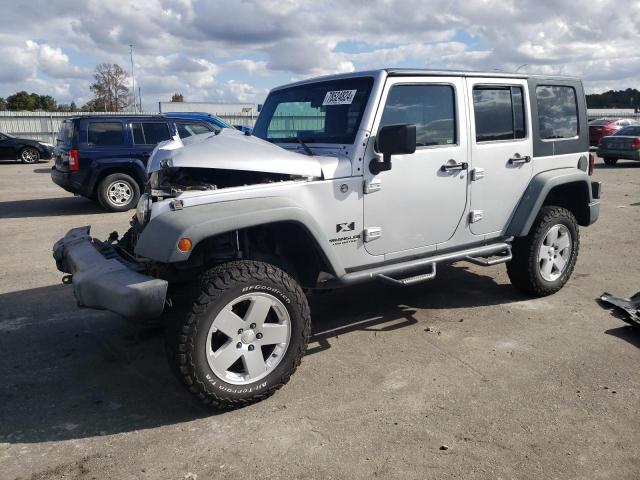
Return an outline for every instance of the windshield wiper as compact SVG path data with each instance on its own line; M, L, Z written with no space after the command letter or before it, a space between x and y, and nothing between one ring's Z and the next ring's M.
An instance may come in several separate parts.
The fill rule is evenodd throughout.
M295 137L295 138L302 147L309 157L314 155L310 148L305 144L303 140L298 137Z

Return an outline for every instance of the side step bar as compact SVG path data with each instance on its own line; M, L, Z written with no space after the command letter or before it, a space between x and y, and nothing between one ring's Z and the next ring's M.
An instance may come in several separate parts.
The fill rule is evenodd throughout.
M424 274L420 274L410 277L403 279L395 279L386 275L382 274L378 274L376 278L391 284L399 286L408 286L430 280L436 277L436 263L432 263L430 272Z
M333 281L327 281L318 288L331 288L335 282L345 285L354 284L375 279L379 279L391 284L405 286L411 285L436 278L436 264L444 262L466 261L483 266L490 266L509 261L512 257L510 244L503 242L481 246L459 251L442 254L424 258L415 259L395 264L380 266L364 270L348 273L342 277ZM480 257L487 257L501 254L498 258L484 260ZM431 269L427 274L420 271L426 268ZM396 279L400 276L413 275L403 279Z

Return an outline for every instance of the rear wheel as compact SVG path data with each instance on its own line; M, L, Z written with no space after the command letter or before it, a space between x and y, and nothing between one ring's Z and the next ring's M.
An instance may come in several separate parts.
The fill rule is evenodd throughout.
M97 195L100 203L104 208L110 211L126 211L136 206L140 196L140 190L136 181L128 175L123 173L117 173L106 176L101 182L98 187Z
M234 261L215 267L202 275L198 284L177 299L167 330L166 341L169 360L180 379L194 395L206 404L221 408L233 408L247 405L268 397L287 382L298 366L306 348L310 330L310 311L302 289L287 273L269 264L255 261Z
M36 148L30 147L24 147L20 152L20 160L24 163L32 164L33 163L37 163L40 159L40 154Z
M507 272L513 285L526 293L538 296L546 296L554 293L561 289L570 277L576 263L579 249L579 235L577 222L573 214L565 208L553 206L542 207L527 236L514 239L512 247L513 259L507 263Z
M617 164L618 159L616 158L605 157L607 158L603 158L604 164L612 166Z

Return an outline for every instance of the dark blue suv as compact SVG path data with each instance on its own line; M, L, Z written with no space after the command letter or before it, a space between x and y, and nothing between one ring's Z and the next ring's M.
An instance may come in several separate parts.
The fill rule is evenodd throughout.
M177 113L152 116L114 116L102 115L75 117L63 120L53 154L55 163L51 171L52 181L67 191L99 201L104 208L110 211L125 211L135 207L147 181L146 166L150 154L157 143L171 138L177 132L181 138L199 134L218 131L222 128L232 128L213 115L192 113Z

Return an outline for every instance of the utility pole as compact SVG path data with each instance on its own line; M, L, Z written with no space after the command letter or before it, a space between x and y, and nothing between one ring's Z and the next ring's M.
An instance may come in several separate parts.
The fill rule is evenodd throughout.
M136 105L135 84L134 67L133 54L134 44L130 44L130 53L131 65L132 87L133 102L134 114L137 110Z
M143 110L142 102L141 91L140 87L138 87L138 95L139 107L139 111L142 112Z

